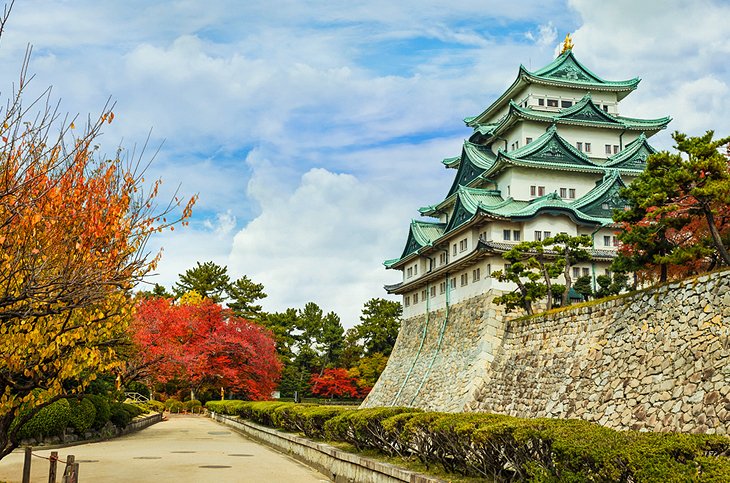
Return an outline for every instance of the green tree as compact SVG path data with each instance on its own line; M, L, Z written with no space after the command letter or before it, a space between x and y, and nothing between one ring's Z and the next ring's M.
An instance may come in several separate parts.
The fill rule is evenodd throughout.
M564 233L560 233L543 241L544 245L550 246L550 249L556 254L560 261L555 267L557 270L562 265L565 284L562 294L563 305L569 305L569 293L572 286L571 267L578 263L588 261L592 258L587 248L593 245L591 237L587 235L573 236Z
M226 290L227 295L230 300L227 305L233 312L236 316L252 320L259 320L262 316L262 306L255 304L256 301L267 297L263 284L255 283L245 275L228 286Z
M263 314L265 315L258 320L260 324L272 331L274 335L276 343L277 351L282 362L286 363L291 361L294 355L293 350L298 339L293 335L297 328L298 320L297 310L292 307L283 312Z
M321 332L317 340L317 345L320 353L322 370L327 367L335 367L338 363L344 347L344 330L339 316L333 312L329 312L322 320Z
M227 267L222 267L211 261L202 264L198 261L195 268L186 270L185 273L179 275L179 280L172 289L175 294L178 298L188 292L195 291L204 297L212 299L216 303L220 303L224 300L230 285L230 279L227 273Z
M542 275L533 271L525 261L526 256L521 248L518 248L519 244L503 254L503 258L510 263L505 264L505 269L492 272L492 277L502 282L511 282L517 285L516 290L495 297L494 302L498 304L505 305L507 312L520 308L524 309L528 315L533 315L533 309L532 304L545 297L547 290L545 284L541 282Z
M361 322L355 326L358 335L363 341L366 355L370 355L378 353L389 356L396 341L400 327L402 312L402 307L400 302L387 300L380 298L373 298L366 302L363 308L362 314L360 318Z
M648 157L646 169L633 183L622 191L622 197L627 200L627 209L614 213L614 220L624 223L624 231L618 235L624 246L613 267L625 271L636 271L658 266L660 270L660 281L668 280L668 266L688 264L699 260L715 258L725 265L730 265L726 239L730 216L728 209L730 202L730 175L727 158L717 150L730 141L730 137L712 141L713 132L709 131L701 137L689 137L676 131L673 135L679 153L659 152Z
M592 280L590 275L585 275L578 278L573 285L573 289L578 293L582 295L585 300L587 300L593 296Z

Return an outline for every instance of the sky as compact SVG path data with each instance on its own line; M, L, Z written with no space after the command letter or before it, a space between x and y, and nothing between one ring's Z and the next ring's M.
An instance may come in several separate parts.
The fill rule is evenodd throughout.
M17 0L0 42L0 106L13 88L27 46L33 47L29 70L34 75L28 97L52 86L52 97L63 111L82 118L99 113L108 100L114 102L115 119L100 139L103 152L114 153L118 146L137 153L146 144L144 155L152 161L146 179L163 178L162 201L178 190L183 195L200 195L189 226L155 236L148 247L153 255L162 248L164 257L149 282L171 287L181 272L207 260L226 266L232 279L245 275L265 286L264 310L280 311L315 301L325 312L335 311L347 328L357 323L364 303L375 296L389 298L382 286L400 280L400 272L384 269L382 261L401 255L411 218L419 218L417 208L442 200L455 174L441 165L442 158L459 155L462 142L470 134L462 118L480 113L515 79L520 63L534 71L553 60L567 31L572 33L576 58L609 81L641 77L639 88L621 103L621 115L653 118L671 115L673 123L650 141L656 148L671 149L674 129L696 135L713 128L718 135L730 135L730 50L726 22L730 15L730 1L526 0L513 3L496 0L439 2L426 0L332 2L296 0L198 1Z

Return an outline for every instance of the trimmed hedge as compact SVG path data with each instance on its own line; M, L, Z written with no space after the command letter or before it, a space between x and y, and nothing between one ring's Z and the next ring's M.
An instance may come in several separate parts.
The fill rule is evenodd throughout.
M90 430L95 421L96 415L96 409L93 403L90 399L86 397L80 400L70 400L70 409L69 420L70 424L74 429L76 433L82 435L89 430Z
M68 399L61 399L42 408L28 421L23 425L19 432L20 439L39 438L63 435L70 422L70 417L71 409Z
M522 419L509 416L483 413L464 413L454 414L425 412L411 408L379 408L357 409L276 402L210 401L205 406L211 411L238 416L261 424L303 433L309 437L348 443L359 449L375 449L386 455L420 459L426 466L439 465L447 472L499 481L570 482L599 481L636 482L661 482L684 481L717 482L730 481L730 438L724 436L671 433L647 433L615 431L583 420Z

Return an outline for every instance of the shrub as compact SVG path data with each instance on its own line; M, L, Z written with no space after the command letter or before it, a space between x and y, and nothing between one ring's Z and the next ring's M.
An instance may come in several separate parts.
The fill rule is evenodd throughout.
M76 433L82 435L92 427L94 423L96 415L96 409L92 401L87 396L80 400L77 399L69 401L70 407L69 422L71 427L73 427Z
M110 421L117 427L121 429L125 428L131 421L132 417L129 411L125 407L124 403L115 402L110 405Z
M345 412L327 421L324 426L326 437L335 440L350 443L358 449L381 449L387 454L391 454L390 447L386 432L382 426L381 421L404 412L423 412L419 409L398 407L391 408L371 408Z
M27 422L23 425L19 432L20 439L37 438L42 438L50 436L61 436L69 425L70 417L70 405L68 400L61 399L41 409Z
M184 409L193 413L198 413L202 412L202 404L200 401L196 400L189 400L184 403Z
M207 402L206 402L205 406L209 411L221 414L230 415L234 416L239 414L240 408L244 405L249 404L248 402L237 400L232 400L216 401L212 400Z
M162 412L165 410L165 406L162 402L154 400L145 401L145 402L140 404L149 412Z
M165 401L164 405L166 410L172 413L177 413L181 412L184 408L184 404L176 398L170 398Z
M98 395L87 395L86 398L91 401L95 408L95 417L92 426L93 429L101 429L110 419L111 414L109 401L105 397Z

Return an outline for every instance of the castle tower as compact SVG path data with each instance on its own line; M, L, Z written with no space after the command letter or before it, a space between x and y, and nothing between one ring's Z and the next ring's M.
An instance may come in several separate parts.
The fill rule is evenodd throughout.
M544 239L556 234L589 235L593 241L590 261L572 267L574 278L588 274L594 282L597 276L607 273L616 252L616 226L612 221L612 211L623 206L617 192L643 171L646 157L655 152L646 139L666 127L671 118L639 119L621 115L619 103L638 86L640 78L611 82L596 75L577 60L568 37L564 49L556 59L541 69L530 71L521 65L513 83L488 108L464 121L473 131L463 144L460 155L442 160L445 167L455 171L454 180L442 201L418 209L424 219L412 220L401 256L384 262L387 268L402 271L402 282L385 287L388 293L402 295L404 324L390 362L364 405L411 405L440 410L461 410L469 401L469 389L486 369L499 343L504 317L502 309L491 303L491 298L515 287L490 277L493 271L504 269L503 253L519 242ZM439 392L459 392L451 400Z

